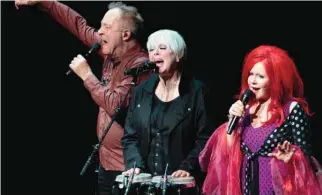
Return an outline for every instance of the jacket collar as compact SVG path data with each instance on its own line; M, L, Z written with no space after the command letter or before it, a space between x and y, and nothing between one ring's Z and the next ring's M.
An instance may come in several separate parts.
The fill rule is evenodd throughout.
M189 92L189 86L193 80L192 77L185 72L183 71L181 78L181 80L179 86L179 92L180 96L184 95L184 94ZM159 81L160 81L159 74L157 73L153 73L147 81L143 87L146 91L150 93L154 93L155 89L156 88Z
M127 58L132 55L138 53L143 50L140 44L137 43L135 44L131 47L128 48L127 52L121 55L117 55L107 56L107 60L112 62L114 67L120 64L121 63L121 59L123 59Z

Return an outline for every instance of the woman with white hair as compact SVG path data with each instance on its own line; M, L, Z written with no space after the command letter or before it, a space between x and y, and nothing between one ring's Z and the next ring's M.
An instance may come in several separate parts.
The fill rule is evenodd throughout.
M133 170L133 166L136 161L137 168L135 170L135 175L143 172L152 174L154 176L164 174L167 163L168 165L167 174L171 174L174 177L186 177L193 176L197 184L202 182L200 179L200 167L198 161L198 156L212 132L209 122L205 107L205 86L199 81L183 72L183 68L187 53L185 41L179 33L175 31L166 29L154 32L148 38L147 46L150 60L156 63L158 71L150 76L148 80L140 84L134 89L126 119L124 135L122 141L126 170L124 174L129 175Z

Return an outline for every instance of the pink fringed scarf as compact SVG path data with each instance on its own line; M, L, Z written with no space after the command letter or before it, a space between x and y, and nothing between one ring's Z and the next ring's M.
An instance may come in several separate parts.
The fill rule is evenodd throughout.
M240 169L242 161L242 153L240 147L240 135L236 132L233 136L233 141L230 148L228 148L227 141L227 133L226 135L227 122L218 127L208 141L205 147L199 156L199 162L202 170L207 173L207 175L203 185L202 192L205 195L241 195L240 178ZM319 173L315 173L299 147L293 146L296 150L292 157L291 161L287 163L282 162L274 158L271 159L271 164L274 192L278 195L322 195L322 172L320 164L312 157L314 164L319 169ZM286 174L282 175L281 170L282 170L286 170Z
M200 153L199 158L200 165L202 170L208 173L204 182L202 190L203 194L210 195L221 195L225 194L234 195L240 195L240 183L239 178L240 168L242 160L242 154L240 148L240 141L239 136L234 135L232 147L228 148L227 141L227 137L226 133L227 123L225 123L215 130L214 134L211 136L202 152Z
M294 145L292 147L296 149L296 150L291 159L287 164L275 158L271 159L271 164L272 180L275 194L278 195L322 195L322 182L321 167L317 160L313 157L311 157L313 161L314 166L318 168L318 172L316 174L312 168L312 167L302 151L298 146ZM282 174L281 170L285 170L286 172Z

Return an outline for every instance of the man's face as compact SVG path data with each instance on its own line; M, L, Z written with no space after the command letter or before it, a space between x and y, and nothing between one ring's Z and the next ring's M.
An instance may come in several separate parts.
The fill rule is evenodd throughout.
M122 45L123 41L123 36L121 18L121 12L117 7L106 12L101 22L101 27L98 32L102 39L101 45L102 51L103 54L108 55L112 55L119 46Z

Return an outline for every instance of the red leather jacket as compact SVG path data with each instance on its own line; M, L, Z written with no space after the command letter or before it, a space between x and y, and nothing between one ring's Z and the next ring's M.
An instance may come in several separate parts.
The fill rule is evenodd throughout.
M138 43L131 48L122 56L110 58L100 53L100 54L104 59L102 70L102 80L93 75L87 78L84 82L84 86L87 88L96 104L100 106L99 110L96 129L98 137L100 137L110 121L112 116L114 115L114 111L120 104L128 90L133 79L131 76L124 76L124 70L138 65L148 60L148 56ZM86 45L91 46L93 43L101 41L100 37L95 29L89 26L84 18L76 12L60 2L50 1L42 1L38 3L38 8L51 16L59 23L80 39ZM106 135L99 152L100 162L105 169L106 170L113 170L124 171L124 165L123 154L121 144L121 140L124 130L121 124L115 121ZM149 77L150 73L146 73L138 77L137 84L145 80ZM122 106L127 107L129 103L129 98L131 95L130 93L127 99ZM102 81L106 81L105 86Z

